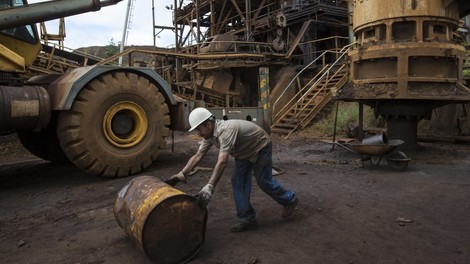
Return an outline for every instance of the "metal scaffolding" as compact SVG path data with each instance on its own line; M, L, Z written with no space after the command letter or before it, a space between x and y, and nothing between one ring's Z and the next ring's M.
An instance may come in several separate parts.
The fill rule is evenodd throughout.
M185 54L189 56L167 56L162 59L156 59L159 69L173 68L170 81L180 92L189 91L192 97L217 98L220 103L235 102L235 105L256 106L260 95L251 87L257 87L258 76L252 72L258 72L258 67L271 67L270 72L274 74L284 67L293 67L299 69L308 64L327 50L339 50L348 43L348 8L347 1L322 0L290 1L245 0L241 1L231 0L218 1L212 0L195 0L190 2L179 0L175 0L173 7L173 28L169 27L154 25L154 31L171 30L175 33L175 46L170 52L177 54ZM234 100L225 100L227 94L232 96ZM162 76L170 75L159 71ZM335 59L333 54L329 60Z

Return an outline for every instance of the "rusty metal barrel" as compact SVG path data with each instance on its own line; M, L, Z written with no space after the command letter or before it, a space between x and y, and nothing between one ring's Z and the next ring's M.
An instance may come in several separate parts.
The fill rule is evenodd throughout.
M153 176L140 176L133 179L119 191L114 206L114 215L119 225L134 241L147 256L155 262L163 264L184 263L191 259L200 249L204 241L207 216L207 210L200 207L194 197L172 187Z

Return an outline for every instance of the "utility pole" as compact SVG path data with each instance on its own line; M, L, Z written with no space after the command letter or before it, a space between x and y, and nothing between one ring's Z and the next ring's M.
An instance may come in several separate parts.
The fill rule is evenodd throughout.
M122 36L122 38L120 48L120 52L122 53L127 42L127 38L128 36L129 30L131 27L131 20L133 8L133 4L134 0L128 0L124 25ZM120 58L119 56L118 64L121 65L122 65L122 59L123 61L122 55Z

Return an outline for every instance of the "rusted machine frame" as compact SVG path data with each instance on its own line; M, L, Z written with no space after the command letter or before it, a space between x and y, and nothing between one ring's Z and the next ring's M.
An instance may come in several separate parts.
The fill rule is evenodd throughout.
M464 86L462 75L462 67L466 54L464 47L455 40L454 33L458 27L459 5L462 1L449 1L443 2L439 0L421 1L416 0L406 1L388 1L388 8L383 8L383 2L350 0L350 6L354 6L353 29L357 44L349 53L349 58L351 82L340 91L339 99L367 104L375 109L376 114L383 116L387 121L387 131L390 138L405 140L404 148L417 149L417 125L420 120L431 118L432 109L449 103L470 101L470 89Z
M233 94L241 94L235 84L240 78L245 82L248 78L239 76L240 72L248 68L254 71L258 67L266 67L277 68L293 65L306 65L320 53L314 49L319 42L312 42L312 38L302 39L313 31L317 34L315 28L319 25L328 25L329 29L338 28L344 29L344 37L347 37L347 8L346 1L300 1L232 0L219 1L207 0L195 0L188 4L181 1L174 1L173 13L174 17L175 49L163 51L157 49L156 60L161 60L164 65L172 65L174 74L168 76L174 90L190 92L195 96L209 98L211 93L206 93L196 78L201 74L217 74L217 71L228 71L233 74L234 82L230 89ZM216 37L229 34L238 37L234 40L217 40ZM153 26L159 30L169 30L169 27ZM243 102L243 106L256 107L256 103L247 104ZM210 45L225 48L204 48ZM256 82L246 86L255 87ZM220 98L222 102L233 101ZM219 105L226 107L231 107L236 105ZM329 46L332 50L337 43ZM332 36L326 34L325 38Z
M426 95L418 91L412 91L412 83L436 83L458 85L461 81L459 74L462 70L463 61L466 55L465 49L460 45L447 41L436 42L433 38L438 38L438 36L431 36L426 40L421 33L416 36L416 40L412 41L394 42L391 34L392 24L402 22L404 18L394 18L388 19L385 23L382 21L369 24L356 28L356 32L362 32L362 36L368 32L365 28L372 30L377 30L378 25L385 25L387 28L387 36L383 39L376 39L364 41L364 37L359 37L356 48L352 50L349 54L351 62L351 76L354 84L360 85L369 84L396 84L395 89L388 89L385 91L378 91L373 96L374 99L425 99ZM456 60L454 71L447 76L438 76L434 77L428 76L430 72L416 72L420 66L430 66L425 64L413 63L414 60L418 60L421 58L431 58L437 61L438 59L451 60ZM396 65L396 68L388 69L378 73L378 76L371 76L374 74L373 69L377 70L381 68L376 62L380 60L385 60L384 68L392 62ZM407 17L408 21L416 21L416 24L423 24L427 21L435 21L436 17L424 16L413 18ZM373 66L361 70L367 73L362 76L355 64L363 64L367 62L372 62ZM438 22L440 26L446 24L453 25L451 19L440 18ZM444 95L446 100L459 99L458 95L452 94ZM356 99L369 99L371 95L367 95L361 96L358 90L356 94ZM449 35L453 33L446 30L445 35L449 38ZM431 99L436 99L435 95L431 95ZM378 45L374 44L382 42ZM367 52L363 51L367 48Z

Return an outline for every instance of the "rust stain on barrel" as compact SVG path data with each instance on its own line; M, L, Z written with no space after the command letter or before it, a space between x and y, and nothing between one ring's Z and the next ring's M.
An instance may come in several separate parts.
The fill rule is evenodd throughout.
M114 214L118 223L126 234L130 236L147 256L157 263L182 263L187 261L195 255L203 244L207 217L207 210L199 207L194 197L172 187L153 176L141 176L133 179L125 186L118 193L114 207Z

